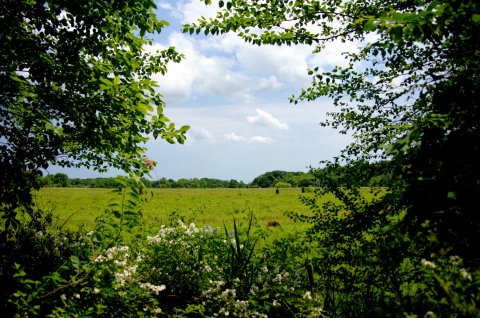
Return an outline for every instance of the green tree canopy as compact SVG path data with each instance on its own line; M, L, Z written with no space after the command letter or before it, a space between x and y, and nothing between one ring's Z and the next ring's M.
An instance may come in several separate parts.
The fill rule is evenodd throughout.
M145 151L144 144L150 136L163 138L169 142L183 142L188 127L176 128L163 113L165 104L150 76L155 73L165 73L167 62L179 62L183 57L172 48L154 52L145 49L151 41L146 34L159 32L169 23L156 19L154 0L119 1L19 0L1 0L0 5L0 117L0 202L2 210L12 212L18 205L30 203L30 189L36 186L35 180L40 171L53 164L69 167L87 166L102 171L112 166L127 171L145 170L142 160Z
M477 199L480 195L480 57L480 3L476 0L282 0L219 0L220 11L214 19L201 18L197 23L184 26L184 32L212 34L234 32L247 42L259 45L312 45L312 53L319 53L334 41L356 43L359 50L344 53L346 66L314 67L307 72L312 76L311 85L290 99L295 103L329 96L336 107L322 124L353 134L355 141L319 174L323 189L334 194L338 200L323 204L305 197L305 202L315 214L314 221L308 216L296 216L314 224L309 233L319 247L317 265L325 287L334 281L338 301L325 297L325 308L334 316L382 316L382 312L398 313L405 312L423 316L427 311L452 316L477 316L478 291L449 294L453 285L464 286L449 276L424 276L413 268L432 258L444 264L459 256L470 271L478 271L480 260L478 245L480 222ZM374 162L380 159L388 161L381 167L381 175L388 176L391 187L385 194L370 200L358 190L359 183L366 174L364 163ZM418 288L425 288L429 295L418 295ZM340 166L350 167L343 173L338 174Z
M247 42L259 45L311 45L313 53L319 53L333 41L358 43L358 51L344 53L346 66L336 66L326 70L317 66L307 71L312 77L311 85L292 98L292 102L315 100L321 96L331 97L337 107L322 124L353 133L356 141L344 151L341 158L347 160L388 158L396 163L391 170L401 177L402 194L398 197L403 207L410 207L409 219L420 227L427 220L434 224L441 241L454 245L460 250L468 249L477 256L473 242L480 233L480 215L473 210L474 200L480 193L480 130L479 88L480 84L480 4L475 0L437 0L407 1L401 0L379 1L350 0L256 1L217 1L221 10L215 18L201 19L196 23L184 26L184 32L201 32L215 35L233 31Z

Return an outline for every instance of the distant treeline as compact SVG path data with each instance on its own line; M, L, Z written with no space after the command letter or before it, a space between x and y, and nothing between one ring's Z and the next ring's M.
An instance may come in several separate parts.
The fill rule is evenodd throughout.
M388 170L389 162L370 163L362 162L346 166L334 165L319 169L314 169L308 172L290 172L278 170L267 172L253 179L252 183L247 183L233 179L229 180L224 180L212 178L193 178L191 179L181 178L177 180L162 178L158 180L153 180L143 179L145 185L149 188L264 188L313 187L319 187L325 178L340 180L348 179L354 174L359 182L358 186L384 186L388 185L392 178L392 173ZM90 188L114 188L119 185L114 178L69 178L66 174L60 173L48 175L41 178L42 185L46 187L67 187Z

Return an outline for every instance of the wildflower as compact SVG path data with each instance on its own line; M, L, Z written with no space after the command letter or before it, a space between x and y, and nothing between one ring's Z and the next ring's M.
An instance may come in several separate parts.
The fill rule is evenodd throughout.
M162 313L162 312L161 308L155 308L153 311L154 314L158 314Z
M96 287L93 289L93 294L99 294L100 293L100 289Z
M74 297L78 299L80 299L81 298L80 294L76 293L75 295L74 293Z
M281 306L279 302L277 300L273 300L272 304L274 308L275 307L280 307Z
M458 256L451 256L450 255L449 260L452 265L459 265L461 263L462 259Z
M63 293L60 297L62 301L66 301L66 295L64 294Z
M265 266L262 268L263 272L268 272L268 268L269 267Z
M213 270L211 268L208 264L206 265L205 266L205 270L208 274L209 273Z
M432 269L436 268L436 265L432 262L425 259L423 259L422 258L421 263L423 267L428 269Z
M219 312L217 313L222 314L226 316L229 316L229 311L222 307L219 311Z
M225 289L227 290L223 291L220 297L223 299L225 299L229 297L230 296L232 296L234 299L236 296L236 290L234 289Z
M460 273L461 277L465 280L471 281L472 279L471 275L469 274L465 268L461 268L463 269L460 269Z
M275 278L274 277L273 282L281 282L283 278L282 274L277 274Z
M157 286L147 282L148 283L142 283L138 286L143 289L147 289L153 292L157 295L158 295L160 291L162 291L166 289L166 286L164 285Z
M248 305L248 301L236 300L234 304L234 307L239 310L242 311L247 309Z
M127 265L127 260L125 259L121 261L117 260L114 261L114 264L118 266L123 267Z
M134 274L135 274L137 267L137 265L133 265L135 266L127 267L123 272L119 273L115 273L115 277L117 281L120 286L124 286L126 281L131 280L132 280Z
M304 299L310 301L308 300L312 300L312 296L310 291L306 291L303 297Z

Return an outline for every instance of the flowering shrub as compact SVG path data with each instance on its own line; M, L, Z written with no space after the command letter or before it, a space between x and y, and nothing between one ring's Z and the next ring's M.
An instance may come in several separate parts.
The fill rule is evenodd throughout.
M147 236L143 249L143 257L139 264L139 271L144 279L153 284L166 286L166 292L161 295L161 302L183 306L192 302L201 295L201 290L212 280L218 279L222 274L221 264L225 257L225 241L219 230L206 226L202 228L196 227L193 223L187 226L179 220L179 225L175 227L166 227L164 224L155 236Z
M253 254L254 241L250 236L251 221L243 236L234 221L234 230L223 234L219 230L206 226L198 229L193 223L188 226L181 221L177 227L162 226L158 234L147 238L142 260L139 265L139 272L143 274L143 279L157 285L166 284L166 293L160 294L160 304L165 304L163 310L208 316L259 317L292 317L299 314L306 316L317 317L322 315L320 301L310 289L305 267L294 256L288 261L284 256L287 251L277 251L272 245ZM289 238L283 242L275 241L280 249L292 248L294 243L287 243Z
M433 260L422 259L419 264L412 264L412 262L407 262L409 266L404 266L404 269L409 271L410 280L407 280L401 287L403 293L413 297L414 293L423 295L422 308L426 317L437 317L437 314L453 317L473 317L478 316L480 309L478 305L480 302L480 272L477 270L471 272L464 267L463 260L458 256L455 255L447 257L437 258ZM405 271L402 274L406 277Z
M46 241L62 257L35 277L31 267L22 262L15 264L10 279L14 281L9 287L15 291L2 294L2 301L10 306L9 316L80 317L192 317L318 317L322 316L322 300L314 288L311 267L306 266L304 254L308 254L308 247L292 236L260 249L255 248L257 240L251 232L253 216L245 229L235 222L231 231L206 226L198 227L192 223L187 225L181 221L171 226L162 225L155 235L144 234L140 219L143 188L122 178L123 186L119 191L122 196L122 204L114 204L104 217L98 219L94 230L66 239L60 231ZM43 242L50 235L31 233L38 241Z

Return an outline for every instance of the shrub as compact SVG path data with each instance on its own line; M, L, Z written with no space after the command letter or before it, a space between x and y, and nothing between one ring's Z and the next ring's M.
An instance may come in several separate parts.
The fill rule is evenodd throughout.
M290 188L293 186L289 183L285 182L278 182L275 184L275 188Z

